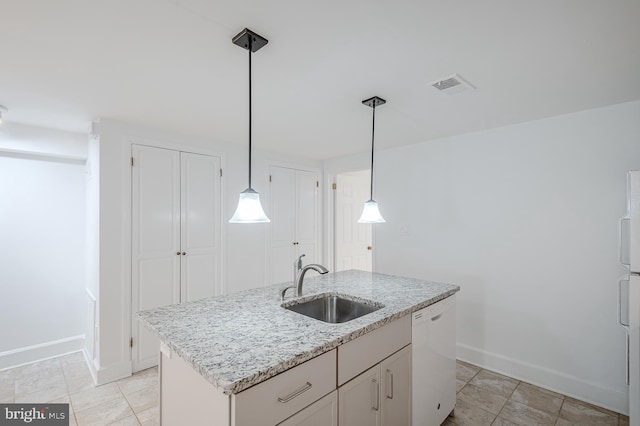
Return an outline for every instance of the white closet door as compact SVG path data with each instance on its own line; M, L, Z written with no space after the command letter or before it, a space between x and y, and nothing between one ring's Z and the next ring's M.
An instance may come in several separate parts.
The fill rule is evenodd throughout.
M295 252L295 195L296 179L295 170L281 167L271 167L270 197L271 241L271 258L270 265L271 269L270 284L292 281L292 274Z
M220 158L183 152L181 158L181 247L182 251L181 260L181 301L186 302L221 294L220 235Z
M298 256L304 253L303 264L318 263L318 257L316 252L318 213L318 175L314 172L297 170L296 173L295 229L296 227L295 237L296 247Z
M135 162L132 171L132 336L134 340L132 355L133 371L138 371L156 365L158 361L159 347L158 339L138 323L135 317L135 312L180 302L180 262L181 256L177 255L180 249L180 159L177 151L133 145L132 154Z
M369 197L370 182L369 171L352 175L337 175L335 207L336 211L336 239L335 243L336 271L355 269L372 271L372 253L370 249L372 242L371 224L363 224L357 223L365 203Z

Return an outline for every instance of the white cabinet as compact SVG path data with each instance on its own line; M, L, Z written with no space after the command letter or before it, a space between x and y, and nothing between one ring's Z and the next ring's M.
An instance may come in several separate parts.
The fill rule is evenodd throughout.
M338 426L338 400L337 391L335 390L324 397L280 424L279 426Z
M135 320L136 311L217 295L221 281L220 250L220 158L139 145L132 146L132 257L131 261L132 299L132 354L133 370L138 371L156 365L158 361L158 339Z
M273 284L291 281L294 260L304 253L303 264L317 263L319 252L318 246L319 236L319 177L317 172L276 166L272 166L270 170L270 198L269 215L271 220L270 227L270 264L269 284Z
M338 347L338 356L339 414L340 424L401 426L410 424L411 414L411 324L410 317L406 316Z
M380 364L380 368L382 380L381 393L381 408L382 426L398 426L411 424L411 375L412 371L411 346L407 346L393 355L386 359Z
M380 405L380 366L376 365L345 384L338 389L339 403L339 424L344 425L357 425L380 426L380 417L379 413Z
M351 425L402 426L411 424L411 351L409 345L340 387L338 391L339 399L339 424Z
M205 424L201 419L207 419L209 425L232 426L408 426L413 424L417 426L441 424L444 418L437 417L444 413L448 414L455 403L455 358L454 363L454 376L450 376L449 366L452 344L455 357L455 336L447 324L455 317L455 298L449 298L419 312L427 320L433 333L416 335L413 328L416 341L412 343L412 315L403 317L236 394L226 395L216 389L179 356L173 356L168 346L161 356L160 375L161 421L164 426L188 424ZM432 357L417 359L414 355L413 344L422 345L431 340ZM427 371L434 384L422 381L416 395L414 372L417 361L419 371ZM435 417L411 417L416 404L438 412ZM440 409L432 402L442 401ZM443 349L437 348L439 342L444 342ZM453 389L453 403L448 394ZM430 392L427 396L424 389Z

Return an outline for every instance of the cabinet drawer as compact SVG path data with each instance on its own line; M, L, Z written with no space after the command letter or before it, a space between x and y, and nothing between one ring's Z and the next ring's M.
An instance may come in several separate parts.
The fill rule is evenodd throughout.
M232 426L240 426L274 425L316 401L336 388L336 350L334 349L248 389L232 396Z
M368 369L402 348L411 343L411 316L407 315L345 344L337 348L338 352L338 387L362 372Z

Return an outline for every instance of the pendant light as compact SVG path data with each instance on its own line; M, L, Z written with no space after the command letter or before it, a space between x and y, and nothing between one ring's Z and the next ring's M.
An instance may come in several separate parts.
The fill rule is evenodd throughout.
M362 214L357 223L384 223L385 221L379 212L378 203L373 198L373 187L374 165L374 145L375 123L375 110L376 106L385 104L387 102L379 97L375 96L361 102L373 109L372 145L371 152L371 170L370 193L370 199L366 202L365 202Z
M232 39L233 43L249 51L249 161L248 188L240 193L238 205L236 210L229 223L264 223L271 221L265 214L260 202L259 195L251 186L251 173L252 135L251 131L252 127L252 104L251 55L267 44L268 40L246 28Z

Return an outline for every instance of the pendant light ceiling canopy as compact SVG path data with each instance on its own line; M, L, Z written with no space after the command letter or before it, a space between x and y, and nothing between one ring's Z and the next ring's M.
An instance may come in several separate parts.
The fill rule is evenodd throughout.
M362 101L363 104L372 108L373 110L372 138L371 151L371 169L370 192L370 199L366 202L365 202L362 214L357 223L384 223L385 221L379 211L378 203L373 198L373 188L374 166L374 147L375 125L375 107L386 103L386 101L379 97L375 96L373 97Z
M246 28L232 39L233 43L249 51L249 157L248 188L240 193L238 206L229 223L264 223L271 221L265 214L260 202L259 195L251 186L251 166L252 144L252 91L251 68L251 55L267 44L268 40Z

